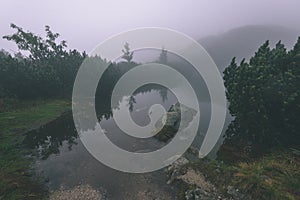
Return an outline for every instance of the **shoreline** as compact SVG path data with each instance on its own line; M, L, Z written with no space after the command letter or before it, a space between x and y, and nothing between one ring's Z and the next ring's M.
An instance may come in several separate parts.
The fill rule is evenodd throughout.
M169 180L166 184L170 184L176 188L177 195L178 199L184 199L191 200L196 198L219 199L232 199L236 200L241 199L284 199L297 200L300 193L299 189L300 183L300 155L295 154L291 149L274 149L263 155L255 158L248 159L244 157L238 158L234 156L239 152L235 149L227 152L224 144L220 151L231 158L235 159L235 162L230 162L221 158L216 160L200 159L189 161L183 157L165 169L165 173ZM45 189L42 181L34 180L30 170L34 161L34 157L29 157L30 153L22 144L26 132L40 127L56 119L71 108L71 102L67 100L62 100L55 99L51 100L45 100L29 101L16 109L12 109L5 112L0 112L0 165L1 169L0 176L0 199L43 199L54 198L50 195L58 195L69 193L74 189L79 194L86 194L82 191L92 191L93 196L106 196L96 189L86 185L76 187L57 191L49 191ZM146 192L142 194L144 197L152 195Z
M29 156L30 154L29 150L25 148L22 143L25 137L25 133L31 130L36 129L43 125L48 123L58 117L63 113L71 108L71 103L65 99L53 99L49 100L41 100L25 101L21 103L21 107L18 101L16 105L8 105L9 109L5 110L0 113L0 138L1 136L0 145L0 169L1 167L0 176L0 199L44 199L47 192L39 182L38 180L34 180L30 171L33 162L33 158Z

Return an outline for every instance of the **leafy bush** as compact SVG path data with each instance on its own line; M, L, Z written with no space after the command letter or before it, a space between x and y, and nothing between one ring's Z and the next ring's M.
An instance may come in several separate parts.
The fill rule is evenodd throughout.
M29 98L47 97L70 96L77 71L86 55L85 53L80 53L76 50L66 50L66 41L57 42L59 35L60 34L51 32L49 25L45 27L46 34L46 38L44 39L24 30L13 24L10 26L17 32L9 36L5 36L2 38L15 42L20 50L27 52L28 56L25 56L20 53L13 56L3 50L0 53L0 98L6 97Z

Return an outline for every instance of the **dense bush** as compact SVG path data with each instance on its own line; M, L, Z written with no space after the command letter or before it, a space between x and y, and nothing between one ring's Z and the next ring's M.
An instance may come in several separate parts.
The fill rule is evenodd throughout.
M46 34L46 38L44 39L29 32L24 31L23 29L13 24L10 26L17 32L8 36L4 36L3 38L16 43L19 49L26 52L25 56L19 53L13 56L3 50L0 53L0 98L6 97L29 98L70 96L74 80L79 67L86 55L85 53L80 53L76 50L66 50L67 45L65 41L57 42L59 34L51 32L49 25L45 27Z
M300 37L292 50L287 51L283 44L277 43L275 48L271 49L268 41L262 45L248 63L243 60L238 67L234 58L230 65L225 69L224 74L225 85L227 90L227 98L230 104L229 109L231 114L234 118L226 133L227 140L232 142L236 141L253 146L254 144L266 147L270 147L276 145L300 145L300 50Z

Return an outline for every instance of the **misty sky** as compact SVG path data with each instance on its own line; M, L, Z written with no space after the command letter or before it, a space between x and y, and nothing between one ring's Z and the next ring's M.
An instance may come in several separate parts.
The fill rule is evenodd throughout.
M112 35L133 28L150 26L171 28L189 35L196 39L205 36L213 34L218 34L233 28L241 26L257 24L268 24L285 26L300 29L300 0L188 0L99 0L88 0L84 1L72 0L1 0L0 13L0 34L1 36L13 33L9 26L10 23L14 23L26 29L43 36L45 25L50 25L53 31L61 33L61 38L67 40L69 47L88 51L92 50L97 44ZM0 39L0 49L4 48L12 53L16 49L14 43Z

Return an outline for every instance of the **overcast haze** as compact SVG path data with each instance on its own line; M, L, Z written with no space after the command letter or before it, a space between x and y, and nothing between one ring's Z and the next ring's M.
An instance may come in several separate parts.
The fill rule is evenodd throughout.
M297 29L300 27L300 0L253 0L249 1L233 0L222 1L218 0L192 0L188 1L170 0L109 0L105 1L97 0L84 1L68 0L53 0L49 1L31 0L9 0L1 2L0 13L0 33L1 37L14 32L9 26L11 22L23 28L42 35L44 32L44 25L50 25L52 30L61 34L61 38L67 40L69 48L89 51L100 42L112 35L133 28L148 26L165 27L177 30L189 35L196 39L209 35L221 33L233 28L242 26L260 24L268 24L284 26ZM3 48L9 51L17 49L13 43L0 39L0 49Z

